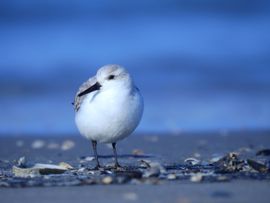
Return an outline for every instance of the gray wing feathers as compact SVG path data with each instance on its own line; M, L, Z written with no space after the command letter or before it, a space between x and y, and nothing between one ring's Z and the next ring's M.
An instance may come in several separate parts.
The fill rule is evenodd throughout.
M81 97L77 96L82 92L89 88L97 82L96 78L95 76L90 78L80 86L78 91L77 91L74 102L74 107L75 111L78 111L83 100L86 95L80 96Z

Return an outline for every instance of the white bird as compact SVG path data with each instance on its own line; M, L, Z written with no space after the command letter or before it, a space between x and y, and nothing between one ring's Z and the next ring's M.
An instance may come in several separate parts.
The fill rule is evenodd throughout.
M137 87L135 86L131 76L124 68L118 65L107 65L100 68L97 72L96 76L90 78L82 84L76 94L74 103L75 115L75 122L80 134L90 140L91 140L96 162L96 169L100 168L96 146L97 146L97 142L104 143L112 143L115 160L115 167L119 168L120 166L118 162L116 148L116 142L126 137L132 133L138 125L142 117L144 105L143 103L143 99Z

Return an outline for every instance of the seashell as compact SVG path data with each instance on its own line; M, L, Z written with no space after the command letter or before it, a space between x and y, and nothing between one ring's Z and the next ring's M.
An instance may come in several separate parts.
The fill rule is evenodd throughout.
M183 161L189 165L193 165L191 166L196 165L200 164L201 161L195 158L191 157L186 159Z
M35 164L33 167L27 168L22 168L14 166L13 166L12 170L13 174L17 177L35 177L41 175L57 174L61 174L65 172L67 169L61 166L49 164L45 164L37 163L39 164Z
M249 159L248 158L247 162L250 167L255 170L262 173L266 173L270 171L268 167L265 165L259 162Z
M60 166L68 170L71 169L73 169L73 167L69 164L65 162L60 162L59 165Z

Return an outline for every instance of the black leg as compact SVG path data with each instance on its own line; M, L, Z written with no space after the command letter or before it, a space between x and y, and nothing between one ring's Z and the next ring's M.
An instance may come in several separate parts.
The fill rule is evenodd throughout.
M120 168L121 167L118 162L118 160L116 148L116 143L112 143L113 150L115 158L115 168Z
M100 164L99 163L97 151L97 141L92 140L92 145L94 153L94 154L96 161L96 165L95 169L97 169L101 168Z

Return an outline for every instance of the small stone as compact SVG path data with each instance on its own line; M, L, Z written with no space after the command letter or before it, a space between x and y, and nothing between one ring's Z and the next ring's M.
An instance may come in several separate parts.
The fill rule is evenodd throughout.
M175 180L177 178L176 174L172 173L171 173L167 175L167 179L170 180Z
M45 146L45 142L42 140L35 140L32 144L32 148L35 149L40 149L44 147Z
M107 185L112 183L113 182L113 178L110 176L106 176L102 179L102 183Z
M133 155L143 155L144 154L143 150L139 149L134 149L132 152Z
M25 157L23 156L24 157L20 157L18 161L18 166L24 168L26 167L27 162Z
M61 148L64 152L65 151L72 149L75 145L75 143L71 140L67 140L63 142L61 146Z
M91 156L91 158L89 155L87 158L86 156L84 160L86 161L90 161L88 162L95 160L95 157Z
M83 168L78 169L78 172L82 172L81 173L86 171L86 168L82 167Z
M203 179L203 174L199 173L197 173L195 174L190 177L190 181L193 182L201 182Z
M160 171L160 173L165 173L167 172L164 166L160 163L156 161L146 160L141 160L141 163L148 168L158 168Z
M208 161L211 163L214 163L219 161L219 160L223 158L223 156L216 156L212 158Z
M149 169L144 172L143 176L144 178L157 177L160 175L160 169L157 167L153 167Z
M127 192L129 193L124 193L123 195L123 199L127 201L134 201L138 200L138 195L136 193L132 192Z
M224 181L228 181L230 179L226 176L219 176L218 175L217 180L223 182Z
M200 158L201 156L202 155L198 153L194 153L194 157L196 158Z

